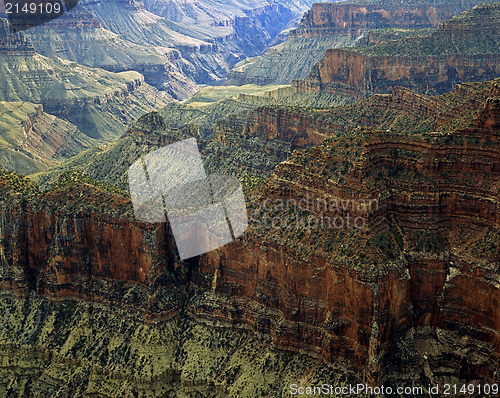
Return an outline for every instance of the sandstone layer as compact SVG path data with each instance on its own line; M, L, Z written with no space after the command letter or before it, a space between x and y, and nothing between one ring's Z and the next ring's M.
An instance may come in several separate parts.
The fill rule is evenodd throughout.
M95 141L79 131L77 127L71 123L44 112L43 106L24 102L0 102L0 150L2 154L0 162L2 169L13 170L26 175L33 174L55 166L59 162L67 159L92 146Z
M352 95L355 99L378 93L390 93L395 86L404 86L425 94L437 94L449 91L459 82L489 80L500 75L500 27L499 23L500 7L498 2L479 6L439 25L438 29L422 36L403 38L372 46L352 50L344 49L331 49L326 52L323 59L313 68L306 79L293 81L293 87L300 92L309 92L322 91Z
M365 41L371 30L389 28L406 30L413 29L436 28L439 23L475 6L483 1L473 1L451 2L434 1L410 3L394 1L385 2L369 1L315 3L309 11L304 14L298 28L291 30L287 41L269 49L265 55L241 61L227 76L233 83L275 84L288 84L295 80L304 79L317 62L321 61L326 51L334 48L345 47L353 47ZM386 40L391 37L383 35Z
M365 115L375 126L391 124L392 131L347 125L331 111L339 126L329 125L327 137L307 120L307 115L277 119L280 111L262 108L258 126L252 123L234 130L247 135L293 142L304 146L275 168L270 178L245 185L251 226L244 236L228 246L189 261L179 261L168 225L136 222L128 196L112 185L94 180L78 172L66 173L44 194L31 181L10 173L1 173L1 288L24 295L37 293L55 301L73 299L93 304L100 315L106 306L112 314L123 311L113 322L126 315L134 318L134 329L142 322L153 333L150 325L173 328L184 315L199 324L222 329L265 336L277 347L324 361L346 377L373 383L414 383L423 385L454 380L462 382L498 382L499 339L498 286L500 211L498 200L500 152L500 86L498 81L460 86L453 93L430 98L403 89L343 108L345 113L354 106L374 113ZM71 355L59 350L63 343L52 340L45 311L32 310L33 298L25 311L35 320L33 335L24 329L32 359L71 357L71 368L87 374L100 358L103 369L113 369L100 347L88 365L81 364L82 347L69 342L64 347L74 347ZM128 135L156 141L151 132L166 127L158 113L143 117ZM192 378L184 368L178 378L186 389L194 379L198 388L217 381L213 373ZM174 365L150 365L156 383L170 382ZM236 371L235 379L226 386L228 396L252 396L256 393L236 390L246 372ZM318 222L339 219L363 219L364 225L336 227ZM109 355L116 347L138 351L114 332L116 346L103 342ZM103 385L72 377L74 386L102 391ZM19 349L10 333L1 347L5 355ZM214 341L207 329L198 330L198 346ZM70 314L88 330L81 304ZM131 380L129 362L111 377ZM231 146L242 140L219 134L220 143ZM306 220L289 228L283 224L284 216ZM264 380L265 389L283 388L280 380ZM301 130L309 126L311 132L297 139L294 126ZM173 344L171 338L155 345L161 350ZM283 207L292 200L302 203L299 208ZM51 385L70 387L59 377ZM71 337L87 348L86 337ZM199 390L202 396L217 396L213 391ZM192 324L183 323L179 330L192 330ZM176 137L164 135L162 145ZM316 376L315 383L321 383L324 377ZM274 127L269 120L282 120ZM119 386L109 386L114 395ZM49 304L48 314L57 309ZM94 334L106 329L99 325ZM405 124L397 124L403 114Z

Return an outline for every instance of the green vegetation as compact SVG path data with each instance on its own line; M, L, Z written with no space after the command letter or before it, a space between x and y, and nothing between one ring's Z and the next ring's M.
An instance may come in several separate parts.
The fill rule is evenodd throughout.
M0 200L6 200L18 197L21 197L25 199L32 199L38 197L41 193L38 186L26 177L17 173L0 169Z
M369 31L367 35L361 38L358 42L356 47L366 47L372 45L374 41L378 43L407 38L427 36L431 34L435 29L431 28L419 29L403 28L395 27L386 28L376 29Z
M104 182L96 180L92 178L86 174L77 169L65 172L60 176L56 184L51 188L54 190L59 190L67 188L79 183L83 184L87 184L92 186L104 192L120 195L125 197L129 197L128 193L121 190L115 186L111 184Z
M236 114L255 109L261 106L275 106L323 108L342 105L353 100L344 96L322 92L307 94L297 92L289 86L281 85L275 85L261 86L249 84L242 86L222 86L202 88L198 93L188 100L181 103L170 103L159 111L164 118L167 125L172 128L181 128L191 125L196 125L203 137L208 138L212 135L213 129L218 121L226 118L232 114Z
M239 113L246 110L251 110L267 103L266 99L261 99L259 95L264 93L269 90L274 90L283 86L268 86L246 85L244 86L228 86L206 87L202 89L190 99L181 103L170 103L159 111L164 118L167 125L172 128L181 128L188 125L197 125L204 136L210 136L217 121L226 117L231 114ZM243 98L241 94L252 96Z
M469 55L482 54L500 54L500 3L490 3L475 7L469 11L464 12L444 23L437 29L433 31L428 31L426 36L408 37L369 47L353 49L369 56L392 56L407 57L430 56L443 56L457 54Z
M1 333L0 356L0 396L16 395L29 396L32 391L42 391L49 396L55 396L61 391L71 391L71 395L146 397L169 396L211 396L220 398L262 397L287 396L290 384L298 382L298 374L306 385L316 386L324 384L346 385L357 381L342 369L299 353L276 349L270 338L250 331L240 331L203 325L182 314L169 321L145 322L140 310L133 306L122 308L103 306L96 302L54 302L38 296L25 298L4 294L0 298L0 310L6 321ZM235 303L221 295L214 295L208 292L192 301L194 311L198 308L208 312L233 307ZM273 328L279 329L286 326L284 318L277 314ZM125 286L124 293L126 297L135 287ZM158 292L159 297L168 292Z

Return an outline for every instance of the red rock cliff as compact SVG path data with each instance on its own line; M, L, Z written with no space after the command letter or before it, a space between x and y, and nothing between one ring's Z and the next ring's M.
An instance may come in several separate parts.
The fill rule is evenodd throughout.
M336 133L316 146L295 151L292 157L279 165L263 186L249 191L250 230L239 240L190 262L177 262L172 240L166 225L146 225L133 220L129 200L113 188L81 177L60 182L55 189L43 194L25 179L6 173L1 174L0 253L0 287L23 292L33 289L54 299L73 297L135 308L147 319L172 317L181 306L196 320L225 327L251 329L271 336L278 347L295 350L334 362L375 383L399 375L415 380L496 380L500 346L497 330L500 326L498 285L500 220L499 189L500 178L499 87L497 82L479 85L478 94L455 109L460 92L437 99L414 95L417 111L426 104L428 117L440 113L440 106L448 103L449 113L434 120L437 131L423 134L395 133L368 128L356 128L348 134ZM392 97L376 96L387 107L411 110L410 94L404 91ZM290 126L300 122L304 127L308 117L296 118L266 132L271 137L294 138ZM187 286L194 293L189 303L176 298ZM283 216L303 220L289 228L283 224ZM301 208L283 208L283 203L294 198ZM464 124L461 116L470 113L477 115ZM265 224L266 216L279 223ZM263 134L256 127L251 134Z
M420 4L409 4L393 1L376 4L359 1L351 2L315 3L302 19L298 28L290 32L290 37L309 37L339 34L352 34L357 36L370 30L390 27L413 28L424 28L437 27L439 23L477 5L483 1L437 2L428 2Z
M223 321L230 325L270 333L278 346L306 352L362 371L369 380L380 383L388 370L425 377L431 380L445 380L450 375L469 380L494 380L500 350L498 305L500 294L497 283L499 259L500 207L498 185L500 177L500 138L498 126L498 99L490 98L471 126L453 132L408 136L372 130L360 130L348 137L331 139L310 151L296 151L291 159L279 165L256 199L257 205L250 209L252 228L241 240L202 257L199 279L202 285L225 298L213 306L203 302L191 311L196 318ZM367 229L319 227L319 219L362 215L364 211L354 202L364 200L378 203L364 213ZM345 208L313 210L313 198L347 204ZM278 207L291 198L308 204L294 213ZM314 225L293 223L297 214L303 219L314 217ZM291 224L284 228L283 219L291 216Z
M438 29L426 35L399 39L366 48L353 50L341 49L331 49L326 52L323 59L313 68L306 79L293 82L293 87L301 92L311 92L320 91L346 93L358 98L376 93L390 93L395 86L404 86L423 93L442 93L451 90L455 85L465 81L486 81L500 76L500 53L499 49L500 37L500 8L497 2L476 7L472 10L441 24ZM485 40L479 39L483 35Z

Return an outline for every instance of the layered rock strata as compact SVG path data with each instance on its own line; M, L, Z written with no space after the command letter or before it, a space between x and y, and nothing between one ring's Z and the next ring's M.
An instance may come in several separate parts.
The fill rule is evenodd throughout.
M498 202L499 140L498 131L498 87L494 98L489 98L472 125L452 131L407 136L370 129L356 130L349 135L327 140L311 150L296 151L291 159L279 165L271 177L256 194L250 213L253 226L241 241L202 257L199 275L201 285L225 297L224 306L201 303L190 311L199 319L224 320L236 328L248 328L272 335L277 345L304 352L360 370L367 379L377 383L402 373L415 380L444 381L454 377L469 381L496 380L499 354L498 284L500 207ZM363 227L346 226L347 216L363 218ZM343 228L329 224L342 219Z
M395 86L405 86L422 93L435 94L449 91L457 84L464 81L474 81L489 80L500 75L500 42L499 7L498 2L479 6L440 25L438 29L427 35L404 38L355 50L331 49L326 52L323 59L313 68L307 78L293 83L293 87L300 92L312 92L321 91L348 94L358 99L376 93L390 93Z
M2 153L0 164L3 169L16 171L26 175L44 171L60 162L73 156L95 144L95 141L79 131L77 127L71 123L44 112L43 106L24 102L0 102L0 134L1 140L0 149Z
M332 35L341 33L356 36L366 33L370 30L385 28L414 28L418 29L436 27L439 23L484 2L472 0L472 1L453 2L431 1L419 4L394 1L388 1L378 4L373 2L353 1L334 3L315 3L302 19L299 27L290 33L290 37L310 37Z
M411 3L394 1L384 2L363 1L347 2L331 2L315 3L302 19L298 28L292 29L286 42L271 48L263 56L242 60L228 75L230 81L240 84L289 84L294 80L305 79L315 64L321 60L327 50L342 47L353 47L366 42L370 31L378 29L400 30L434 28L440 23L483 2L474 0L454 3L436 1ZM383 37L386 42L392 35L378 35L379 40Z
M56 116L67 119L92 138L110 140L122 135L127 125L143 114L163 106L172 98L145 83L143 76L136 72L111 73L100 69L93 69L59 58L48 58L34 52L22 34L11 34L6 19L0 19L0 25L5 36L3 46L0 53L0 101L25 101L43 105L45 111Z
M500 87L498 81L470 86L439 98L440 102L454 104L444 119L434 118L434 129L423 133L394 132L358 127L346 134L340 131L311 148L297 150L276 168L269 179L254 186L246 186L250 228L241 239L218 250L186 262L179 262L168 225L135 222L129 198L111 185L97 182L79 173L65 173L52 190L42 194L34 184L14 174L2 173L1 257L1 288L22 293L37 292L55 300L74 298L114 308L131 309L140 320L162 324L184 311L198 323L229 329L251 331L270 337L276 346L320 359L373 384L406 380L421 384L458 380L466 382L497 382L499 352L498 285L500 210L498 202L499 163ZM135 134L162 127L161 117L153 114L143 119ZM266 134L289 139L293 132L283 122L276 130L270 129ZM414 105L420 109L427 102L427 117L433 116L433 98L423 98ZM377 96L381 103L394 103L394 108L406 106L403 101Z
M196 84L184 75L175 65L181 57L181 53L172 47L168 49L169 42L162 46L153 47L149 45L135 43L124 39L118 34L104 28L99 20L95 18L87 7L79 5L71 12L54 21L42 25L26 32L26 34L38 53L47 57L59 57L93 68L101 68L115 73L133 70L142 74L147 82L158 89L164 90L176 98L187 98L196 92Z

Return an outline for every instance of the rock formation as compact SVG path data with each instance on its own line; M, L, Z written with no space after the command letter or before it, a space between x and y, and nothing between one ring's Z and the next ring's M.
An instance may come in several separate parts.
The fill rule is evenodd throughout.
M150 334L169 326L182 333L193 329L193 322L227 330L249 339L249 331L270 339L280 348L321 360L354 380L376 383L395 383L407 380L420 385L455 380L462 382L498 382L498 285L500 213L498 187L500 161L499 114L500 81L467 84L439 97L426 97L402 88L344 108L324 112L324 133L303 110L292 116L270 108L256 110L252 122L234 129L234 138L223 124L218 125L217 141L225 146L238 145L243 136L294 143L299 148L264 181L246 187L251 227L240 240L188 262L179 262L168 225L135 222L129 198L117 188L75 172L65 173L49 192L42 193L31 181L11 173L1 173L0 260L0 287L23 294L36 292L53 300L72 299L89 303L99 309L110 307L108 318L119 325L121 317L131 317L135 334L141 321ZM64 358L81 374L95 374L97 363L115 379L138 382L122 360L119 368L113 368L112 352L121 357L126 350L138 351L130 342L132 332L121 329L111 333L102 322L104 315L97 315L91 327L84 303L68 309L70 315L92 333L105 333L110 340L93 349L96 355L83 364L81 347L64 338L58 344L49 337L54 327L47 325L57 308L43 300L44 310L36 311L29 303L25 313L34 318L33 335L25 330L26 359L59 362ZM143 117L128 135L156 141L151 133L166 126L157 113ZM173 384L174 364L169 361L147 366L152 372L141 379ZM214 373L190 376L185 367L177 378L185 387L217 385ZM392 130L350 125L335 115L354 111L360 115L355 124L366 118L376 127L392 126ZM255 396L255 391L238 392L238 385L248 373L236 370L235 379L226 386L228 396ZM262 382L272 396L284 387L282 380L275 379ZM14 330L3 339L2 352L7 354L16 346ZM91 384L87 378L77 379L74 370L71 377L74 388L87 389ZM202 338L189 335L203 346L210 344L210 331ZM172 347L171 339L154 343L154 347ZM70 388L61 377L52 385ZM86 336L71 337L87 347ZM146 364L156 355L142 353ZM121 387L112 384L108 393L113 394ZM65 340L72 353L60 349ZM176 362L199 369L184 359ZM218 360L210 356L208 370ZM292 223L290 228L283 224L285 216ZM306 130L299 140L295 130ZM315 373L318 385L324 378ZM338 126L326 124L336 119Z
M269 49L265 55L241 61L228 75L230 81L237 83L274 84L289 84L294 80L304 79L315 64L321 60L327 50L342 47L353 47L363 42L370 31L384 28L413 29L436 28L439 23L475 6L483 1L444 2L435 0L426 2L374 1L331 2L315 3L302 19L298 28L291 30L287 41ZM388 35L383 35L388 39Z
M323 58L311 71L306 79L293 82L293 87L300 92L322 91L349 94L356 98L360 98L376 93L390 93L395 86L405 86L422 93L432 94L441 93L451 90L455 84L465 81L474 81L487 80L497 77L500 73L500 27L499 23L500 7L498 2L479 6L452 19L441 24L439 28L427 35L404 38L372 46L352 50L338 49L328 50Z
M0 135L1 139L0 150L2 154L0 158L1 169L13 170L26 175L33 174L55 166L59 162L65 160L94 145L95 141L82 133L71 123L44 112L42 105L37 105L25 102L0 102Z
M255 330L272 335L276 344L292 349L306 351L330 361L353 365L374 383L390 379L387 371L422 380L428 378L421 369L429 369L433 380L443 381L452 375L469 380L496 380L498 357L497 287L499 214L497 179L498 175L498 128L498 93L498 82L477 97L486 99L482 109L470 124L455 125L451 133L445 123L436 132L408 135L361 128L325 141L313 149L296 151L292 157L278 166L269 180L257 192L251 212L253 227L244 238L233 245L208 254L201 259L200 275L204 285L226 298L223 307L202 305L192 311L198 318L229 319L233 327L251 326ZM367 228L331 227L332 220L345 220L362 216ZM300 208L283 207L291 200L301 203ZM473 286L480 295L466 289Z
M83 65L94 68L101 68L112 72L137 71L145 77L145 81L160 90L164 90L176 98L187 98L196 92L196 84L183 74L175 65L181 57L180 52L173 48L172 43L166 43L162 46L155 47L145 44L138 44L122 38L118 34L102 27L102 23L91 13L91 8L79 5L71 12L54 21L30 30L25 33L38 53L50 58L59 57ZM134 11L126 8L127 12Z
M111 73L100 69L91 69L63 59L45 57L35 52L22 33L10 34L6 19L0 19L0 32L5 35L2 39L4 43L0 53L0 100L9 102L22 101L43 105L45 112L70 121L91 138L110 140L122 135L127 125L143 114L165 105L171 98L165 93L161 93L144 82L144 77L136 72Z
M351 35L356 37L375 29L388 28L413 28L417 29L437 27L440 22L447 20L463 11L470 9L484 1L471 0L451 3L438 0L434 0L423 3L411 3L396 1L375 2L351 1L336 3L315 3L302 19L299 27L291 32L290 37L310 37L343 34Z

